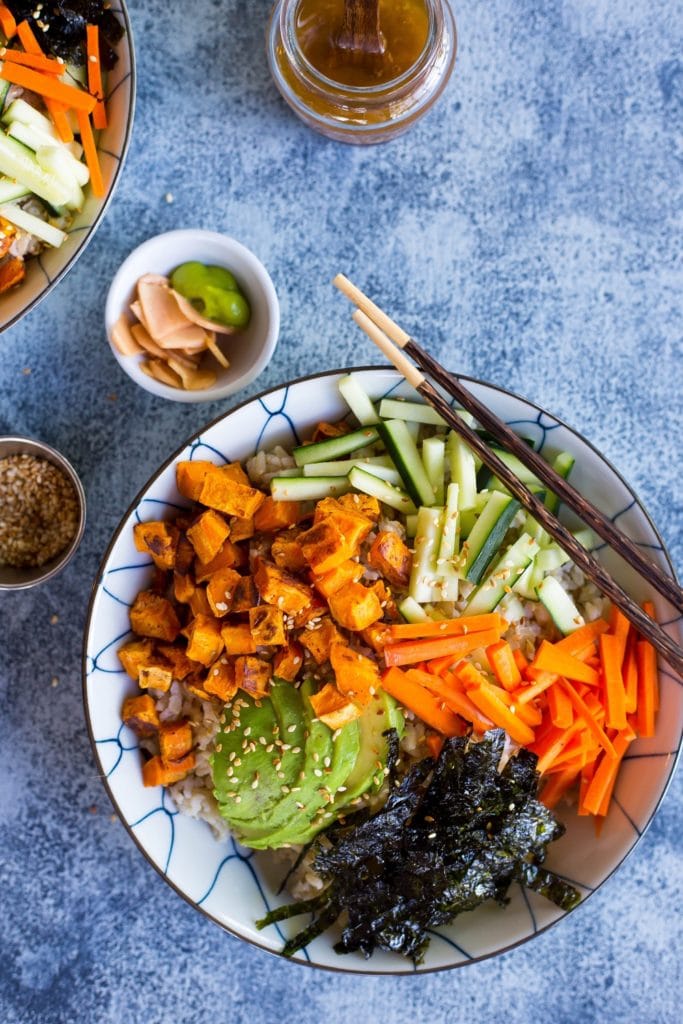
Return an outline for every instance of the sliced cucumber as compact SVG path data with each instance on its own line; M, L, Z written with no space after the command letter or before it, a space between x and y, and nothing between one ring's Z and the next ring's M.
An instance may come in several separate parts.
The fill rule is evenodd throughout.
M66 187L69 187L71 194L67 206L74 211L82 209L84 202L84 194L78 180L73 172L73 168L82 166L69 155L64 149L53 146L43 146L36 151L36 159L43 170L47 173L52 175Z
M536 589L543 579L543 571L539 570L534 560L531 562L513 585L513 590L515 594L519 595L522 599L536 601L537 599Z
M434 490L426 473L415 442L409 432L406 422L399 420L390 420L378 424L379 433L401 476L408 493L416 505L433 506L435 501Z
M30 194L30 190L24 186L17 183L17 182L7 178L2 178L0 181L0 203L11 202L24 197Z
M478 584L482 579L504 540L505 535L520 506L518 502L510 496L501 492L494 491L490 495L484 508L463 545L463 553L465 557L464 571L466 579Z
M556 578L548 575L537 587L537 596L548 612L559 630L565 635L572 633L581 626L585 624L585 620L578 610L572 598Z
M584 527L571 532L573 535L576 541L589 551L596 547L598 539L592 529L588 527Z
M543 487L537 476L515 455L497 447L491 446L491 449L498 457L515 475L520 480L528 486L533 485L537 487ZM495 474L490 474L486 484L489 489L494 489L508 491L506 486Z
M459 545L458 484L450 483L448 489L446 506L442 511L441 534L437 559L437 577L440 588L440 599L444 601L454 601L458 599L460 586L459 567L456 563Z
M415 537L417 530L417 514L410 514L406 516L406 534L409 539Z
M3 110L7 94L9 90L10 83L4 80L0 80L0 111Z
M14 179L54 207L64 206L70 200L70 191L41 168L32 152L20 143L0 131L0 173Z
M520 621L525 615L525 609L523 603L515 593L511 592L504 595L497 608L498 611L506 621L512 624Z
M302 477L276 477L271 480L270 485L272 498L276 501L293 501L318 500L328 497L334 497L350 491L350 483L348 477Z
M441 600L441 590L439 586L437 561L440 544L443 519L443 509L437 508L420 507L418 511L417 532L415 540L415 549L409 585L409 595L419 603L423 603Z
M559 568L571 559L558 545L554 544L539 551L534 561L536 568L544 575L550 573Z
M408 596L399 604L398 609L405 620L410 623L420 623L430 621L430 617L413 597Z
M402 400L384 398L381 402L379 408L379 414L384 419L395 419L430 425L447 426L446 422L437 411L427 404Z
M568 452L564 451L559 453L553 460L551 464L556 473L564 479L567 479L575 463L575 457ZM560 504L560 498L549 490L544 501L546 506L551 512L556 513Z
M11 204L0 206L0 216L35 237L56 248L60 247L68 236L65 232L43 220L27 212L17 205Z
M414 514L417 510L409 495L386 481L382 480L363 469L357 466L351 472L348 477L349 484L357 490L368 495L376 498L381 502L405 514Z
M476 501L477 487L476 479L477 469L473 452L459 435L452 431L448 434L447 449L450 467L451 481L459 484L459 510L463 511L474 507Z
M310 463L318 463L328 461L347 454L374 443L380 438L377 430L371 427L366 427L360 430L312 444L295 448L292 453L296 463L300 467Z
M422 459L425 471L434 492L436 505L443 505L445 501L445 442L442 437L434 436L424 440L422 447Z
M366 426L376 424L379 419L375 408L369 396L360 383L356 375L350 374L339 379L338 390L361 425Z
M479 614L493 611L512 587L519 577L531 563L539 549L537 543L527 534L523 533L507 550L494 566L488 576L472 594L467 603L468 614Z
M383 468L396 472L392 462L389 456L381 456L374 458L362 458L315 463L308 463L302 467L304 476L346 476L356 465L369 471L378 468ZM374 475L379 475L376 471Z

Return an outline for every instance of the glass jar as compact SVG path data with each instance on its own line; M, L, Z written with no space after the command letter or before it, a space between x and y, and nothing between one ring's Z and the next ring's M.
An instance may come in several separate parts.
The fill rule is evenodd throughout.
M455 63L457 40L455 22L447 0L424 0L428 21L427 39L421 53L413 65L397 77L380 85L357 87L336 82L314 67L303 52L297 33L297 10L302 0L276 0L267 31L267 55L272 76L282 96L295 113L310 127L335 140L356 144L371 144L390 140L405 131L429 110L444 90Z

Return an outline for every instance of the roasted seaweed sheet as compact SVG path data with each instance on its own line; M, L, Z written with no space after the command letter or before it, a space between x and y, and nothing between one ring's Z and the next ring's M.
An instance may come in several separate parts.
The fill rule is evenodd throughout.
M5 4L11 11L17 22L28 20L40 44L48 53L61 57L69 64L82 67L86 62L86 24L98 25L100 37L100 56L104 70L112 70L118 59L113 49L124 35L124 29L119 19L102 0L51 0L42 4L33 0L4 0Z
M429 929L446 924L490 898L506 904L508 888L515 880L539 892L567 911L581 899L574 888L542 867L549 843L563 835L564 828L537 798L538 780L535 755L522 749L499 771L506 738L502 730L492 730L478 743L463 737L447 740L437 762L427 758L414 766L401 780L392 779L393 786L385 805L374 816L351 819L326 831L316 842L315 869L328 884L325 890L313 899L280 907L258 922L259 927L307 912L314 914L313 922L285 944L283 952L290 956L342 917L342 935L334 950L341 953L360 951L369 958L376 949L397 952L419 964L429 943Z

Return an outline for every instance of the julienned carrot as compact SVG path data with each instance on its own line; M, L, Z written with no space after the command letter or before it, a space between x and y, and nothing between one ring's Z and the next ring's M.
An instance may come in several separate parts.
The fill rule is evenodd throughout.
M491 629L495 629L502 633L505 627L500 615L496 613L486 613L481 615L463 616L456 619L415 623L403 623L389 626L389 633L392 639L399 640L434 638L466 634Z
M645 601L642 606L647 615L654 620L655 618L655 609L654 604L650 601ZM656 685L655 690L656 696L655 711L659 711L659 687Z
M72 142L74 137L69 121L65 113L67 106L50 97L44 97L46 106L60 139L64 142ZM20 41L26 53L37 57L44 56L42 49L28 21L24 19L17 27L17 33Z
M583 798L582 805L584 811L595 815L607 813L609 802L621 761L631 741L632 733L618 732L614 739L615 756L611 758L603 754L597 764L595 772Z
M23 65L45 73L60 75L64 73L65 68L64 64L58 61L47 57L42 54L33 54L18 50L10 49L1 54L2 60Z
M493 722L481 714L479 710L469 699L453 674L448 674L448 678L440 679L429 673L424 673L420 679L413 677L416 682L420 682L432 693L443 701L450 710L472 724L476 732L483 733L494 727ZM414 670L407 670L406 675L410 678Z
M515 692L515 696L520 703L526 703L533 700L558 681L558 676L552 673L543 672L539 672L537 681L528 686L518 688Z
M56 100L79 112L91 113L96 104L96 100L87 92L62 82L49 75L44 74L22 66L5 62L0 69L0 78L34 92L48 99Z
M483 714L492 720L494 724L506 730L511 738L522 745L528 746L534 742L534 731L514 713L498 695L495 690L474 666L466 664L459 671L458 676L465 685L467 695Z
M0 27L8 42L16 34L17 26L14 16L10 10L3 3L0 7Z
M600 683L598 673L592 668L565 651L559 649L554 645L543 639L530 666L532 670L549 672L576 681L596 686Z
M570 701L565 691L559 685L555 684L547 689L546 693L550 717L554 725L559 728L568 728L572 725L574 718L573 709Z
M22 46L26 52L35 55L41 55L43 51L34 33L28 20L22 20L16 27L18 36Z
M581 769L570 768L549 777L543 788L539 798L542 803L549 809L553 809L565 793L569 790L576 780Z
M643 737L648 738L655 736L655 715L658 704L657 660L655 651L651 644L643 640L636 642L636 657L638 681L638 692L636 716L638 734Z
M429 733L426 737L426 743L430 753L430 756L435 760L437 760L444 744L444 740L443 736L435 733Z
M498 681L506 690L511 691L521 684L522 678L511 647L507 641L500 640L486 648L486 655L492 670Z
M616 605L612 605L610 613L610 633L618 639L621 653L621 663L624 657L628 635L630 630L630 622Z
M578 803L577 812L579 816L588 816L589 812L584 809L584 804L585 796L592 780L596 766L596 758L582 768L581 773L578 798Z
M93 134L88 115L80 109L77 114L80 135L87 166L90 172L90 178L93 194L97 197L104 197L105 190Z
M526 668L528 668L529 662L520 648L513 650L513 656L518 669L521 675L523 675Z
M388 667L411 664L444 656L451 656L455 659L463 657L481 647L485 647L496 641L499 637L498 630L491 629L459 636L450 636L434 639L413 640L385 646L384 651L385 662Z
M600 636L599 641L600 656L603 674L606 716L605 720L607 727L619 730L625 728L627 724L626 717L626 697L621 665L623 656L622 639L625 646L625 638L620 634L605 633Z
M582 722L575 720L572 726L567 729L552 728L530 746L530 750L537 755L538 759L536 769L543 775L570 742L574 735L580 731Z
M582 626L555 644L555 648L573 656L578 657L580 652L596 640L600 634L609 630L609 624L603 619L597 619Z
M407 678L407 674L397 668L391 668L384 675L382 681L383 688L400 703L413 712L423 721L439 732L447 736L456 736L462 733L461 720L450 710L442 707L440 702L424 687Z
M637 711L638 689L638 677L636 655L636 637L634 632L629 639L623 664L622 672L625 690L625 709L628 716Z
M616 755L613 745L591 711L587 703L579 694L569 681L563 680L559 683L565 690L577 714L584 722L589 731L591 732L599 744L608 754L613 759Z
M101 71L99 36L98 26L88 24L86 28L86 37L88 76L88 85L90 93L96 97L97 104L93 113L93 122L96 129L106 128L107 122Z

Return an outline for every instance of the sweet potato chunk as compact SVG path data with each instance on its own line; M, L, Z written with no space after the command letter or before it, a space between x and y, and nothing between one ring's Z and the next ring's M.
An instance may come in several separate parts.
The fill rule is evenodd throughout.
M404 588L408 586L412 563L412 556L410 550L396 533L389 531L383 531L378 534L369 551L368 560L371 566L376 569L394 586Z
M300 611L290 616L293 627L299 629L304 627L315 619L319 619L329 611L326 603L314 592L310 603Z
M157 665L141 666L138 677L138 684L141 689L155 689L166 693L171 687L173 676L170 670Z
M389 626L379 622L373 624L360 632L366 644L378 653L382 653L386 644L391 641Z
M374 695L381 687L381 679L379 670L374 661L354 650L342 641L331 644L330 659L335 675L336 686L340 692L362 707L367 706Z
M240 517L232 516L229 521L231 538L235 543L249 539L254 536L255 530L254 521L254 517Z
M133 631L142 636L151 637L171 642L175 640L180 630L180 624L174 608L170 602L162 596L151 591L141 591L137 596L130 610L130 620Z
M255 697L261 697L267 695L272 675L272 668L270 663L254 656L243 656L237 658L235 664L235 677L237 686Z
M137 550L150 554L156 566L162 569L169 570L175 568L177 546L180 538L180 532L177 527L170 523L162 521L153 521L144 523L139 523L134 526L134 542Z
M249 624L253 640L256 646L280 646L286 643L283 614L280 609L266 605L260 605L249 610Z
M184 575L189 573L193 566L196 555L193 547L185 533L181 533L176 550L175 568L176 572Z
M210 667L204 682L204 690L208 695L216 697L225 703L233 697L237 690L234 664L226 658L222 657Z
M23 281L26 274L26 270L24 260L18 257L6 257L0 265L0 294L2 294Z
M338 503L344 508L357 513L375 522L379 520L381 512L380 502L375 498L368 495L353 493L349 493L338 497Z
M235 516L243 518L252 517L265 500L265 494L257 489L235 480L229 467L214 467L205 476L199 500L202 504L231 516Z
M234 568L239 566L245 562L242 550L228 538L218 552L210 561L205 562L197 561L195 569L195 574L197 583L206 582L214 573L226 568Z
M189 722L184 719L176 721L164 721L159 728L159 744L161 760L165 767L179 761L191 752L192 746L192 731Z
M296 680L302 668L303 662L303 649L296 641L290 640L289 644L283 649L276 654L273 665L274 670L273 674L279 678L292 682Z
M246 486L251 486L249 478L239 461L235 461L220 467L213 466L214 470L219 470L223 478L226 478Z
M207 472L214 468L214 464L209 461L196 460L198 461L181 461L176 464L176 484L179 491L183 496L193 501L198 501L200 496L205 476Z
M228 524L223 517L213 509L209 509L200 516L193 525L188 528L187 537L193 547L200 562L209 563L218 554L229 535L230 531Z
M146 737L154 734L158 729L160 723L154 700L151 696L146 694L127 698L124 702L122 710L122 721L140 737Z
M217 617L222 617L232 610L235 591L241 580L239 573L235 569L228 568L218 571L212 575L206 588L207 596L213 614Z
M137 681L140 669L143 666L151 663L153 659L154 643L150 640L136 640L123 645L117 652L122 665L127 674L133 679Z
M352 559L348 559L330 571L314 578L314 584L316 588L323 596L328 598L334 593L343 587L347 582L356 582L363 574L363 566Z
M301 504L296 501L276 501L269 495L255 514L253 519L255 530L263 532L274 532L296 524L301 516Z
M207 667L218 658L223 649L224 643L221 635L220 622L212 616L198 614L186 628L185 632L188 638L187 657Z
M316 575L321 575L329 572L348 559L352 552L343 534L332 519L327 519L314 524L311 528L300 535L299 542L304 558Z
M159 756L152 757L142 767L143 783L144 787L168 786L183 779L195 768L196 760L194 753L189 753L179 761L165 766Z
M188 603L193 617L201 615L210 617L214 615L207 597L206 589L198 586L190 598Z
M171 667L174 679L183 680L192 672L197 670L198 664L189 658L182 647L169 645L159 645L159 652Z
M246 623L239 624L224 624L221 631L222 638L225 646L226 653L230 655L241 655L254 653L256 649L256 645L249 625Z
M191 573L182 574L178 572L174 572L173 581L173 593L175 600L181 603L188 603L195 591L195 584Z
M360 631L382 618L382 610L379 599L375 593L358 583L351 582L347 584L329 598L329 606L333 617L342 626L352 631Z
M316 625L312 628L304 629L299 638L301 643L312 655L319 665L329 660L331 647L334 642L341 640L341 635L330 618L326 616Z
M271 548L271 556L276 565L280 568L292 572L298 572L304 570L307 564L300 544L298 539L302 531L297 528L282 531L274 537Z
M363 541L371 531L374 525L372 519L342 504L336 498L326 498L317 503L314 515L314 523L327 522L333 522L339 532L343 536L350 555L355 554Z
M343 436L349 433L351 429L348 423L344 421L340 421L336 423L331 423L326 421L322 421L318 423L312 436L312 441L315 442L326 439L336 437Z
M287 614L295 614L302 611L312 602L312 592L310 588L273 564L260 560L254 575L254 581L263 601L280 609Z
M242 576L236 586L233 597L232 611L236 613L241 612L246 612L257 605L258 601L258 594L252 576Z
M317 718L333 730L341 728L361 715L363 710L345 696L331 683L327 683L320 691L310 697L310 701Z

